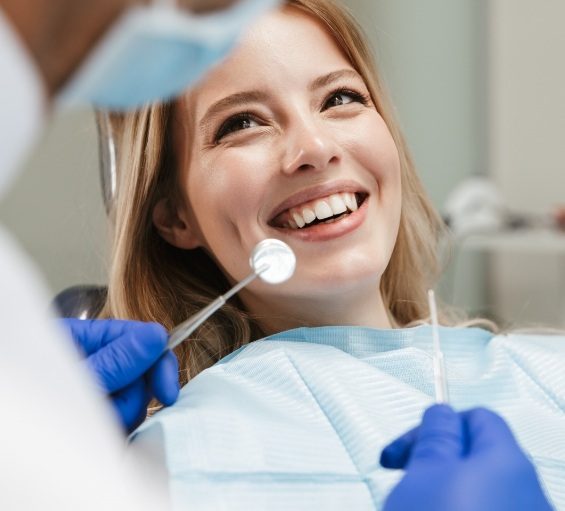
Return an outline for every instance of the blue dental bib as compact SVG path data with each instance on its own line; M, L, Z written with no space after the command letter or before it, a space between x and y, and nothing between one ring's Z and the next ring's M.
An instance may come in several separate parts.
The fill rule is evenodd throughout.
M224 510L378 510L403 472L382 469L378 463L381 449L400 434L419 423L423 410L433 403L432 342L430 326L383 331L358 327L303 328L287 331L247 345L196 377L183 388L177 404L165 409L143 424L132 437L132 442L144 444L161 457L167 469L173 509ZM495 335L477 328L441 328L440 333L446 364L451 404L458 410L482 405L497 411L507 420L520 443L536 466L544 489L557 510L565 510L565 336Z

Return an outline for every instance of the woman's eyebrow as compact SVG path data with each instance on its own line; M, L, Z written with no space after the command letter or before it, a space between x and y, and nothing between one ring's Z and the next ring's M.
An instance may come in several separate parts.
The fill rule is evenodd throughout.
M199 123L200 128L204 127L209 119L215 116L224 110L226 110L235 106L240 106L251 103L264 101L268 98L265 92L257 90L251 90L232 94L221 99L212 104L201 119Z
M308 88L312 91L322 88L334 82L344 78L357 79L362 79L360 75L356 71L352 69L344 69L340 70L337 70L321 76L313 80Z

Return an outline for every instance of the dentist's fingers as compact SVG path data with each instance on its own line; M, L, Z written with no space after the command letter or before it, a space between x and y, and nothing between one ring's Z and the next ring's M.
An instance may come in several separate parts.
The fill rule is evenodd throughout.
M150 400L151 396L147 389L145 381L140 378L125 388L116 393L111 396L113 404L124 427L129 432L131 432L144 421L147 413L147 406Z
M177 400L180 388L179 382L178 361L173 352L167 351L155 364L148 372L146 378L150 393L165 406L170 406Z
M462 417L447 405L434 405L425 412L421 424L401 436L386 447L382 452L380 462L383 467L395 469L405 469L409 463L411 467L415 464L428 464L432 462L442 462L461 457L464 453L466 440Z
M445 463L459 458L463 455L465 448L465 432L462 417L450 407L446 405L434 405L425 412L414 444L411 449L410 458L407 464L411 467L422 465L426 466L432 463Z
M403 469L409 460L412 447L416 441L419 430L419 426L410 430L396 439L384 448L381 454L380 463L384 468L397 469Z
M167 333L163 327L154 323L146 323L127 331L109 342L102 342L101 347L87 358L87 363L95 375L109 393L115 392L123 388L143 375L157 362L162 355L167 343Z
M476 408L462 413L467 429L467 435L469 439L469 456L478 455L482 453L487 453L498 452L501 457L513 453L517 456L523 456L521 449L504 419L495 413L485 408Z

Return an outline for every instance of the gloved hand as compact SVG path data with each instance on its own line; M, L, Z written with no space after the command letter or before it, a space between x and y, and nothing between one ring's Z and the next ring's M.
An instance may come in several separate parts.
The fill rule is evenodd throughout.
M126 430L130 433L144 420L148 403L153 396L166 406L175 403L179 393L178 362L175 355L169 351L163 354L167 341L167 331L159 324L117 320L92 320L62 319L63 324L69 329L76 344L85 355L87 364L97 380L108 394Z
M404 468L407 472L398 485L393 489L384 506L384 511L502 511L547 511L552 509L542 491L534 467L521 450L505 422L496 414L485 409L478 409L457 413L445 405L437 405L426 410L421 425L397 439L382 451L380 463L386 468Z

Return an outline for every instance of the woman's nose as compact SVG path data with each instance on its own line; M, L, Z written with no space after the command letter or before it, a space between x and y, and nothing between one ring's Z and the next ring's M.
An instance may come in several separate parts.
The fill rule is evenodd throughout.
M291 174L297 171L309 170L316 171L325 171L330 165L338 162L341 156L341 151L339 145L327 130L328 128L324 126L320 126L315 120L306 120L302 119L295 122L287 131L286 144L287 144L285 156L283 160L283 172L286 174Z

